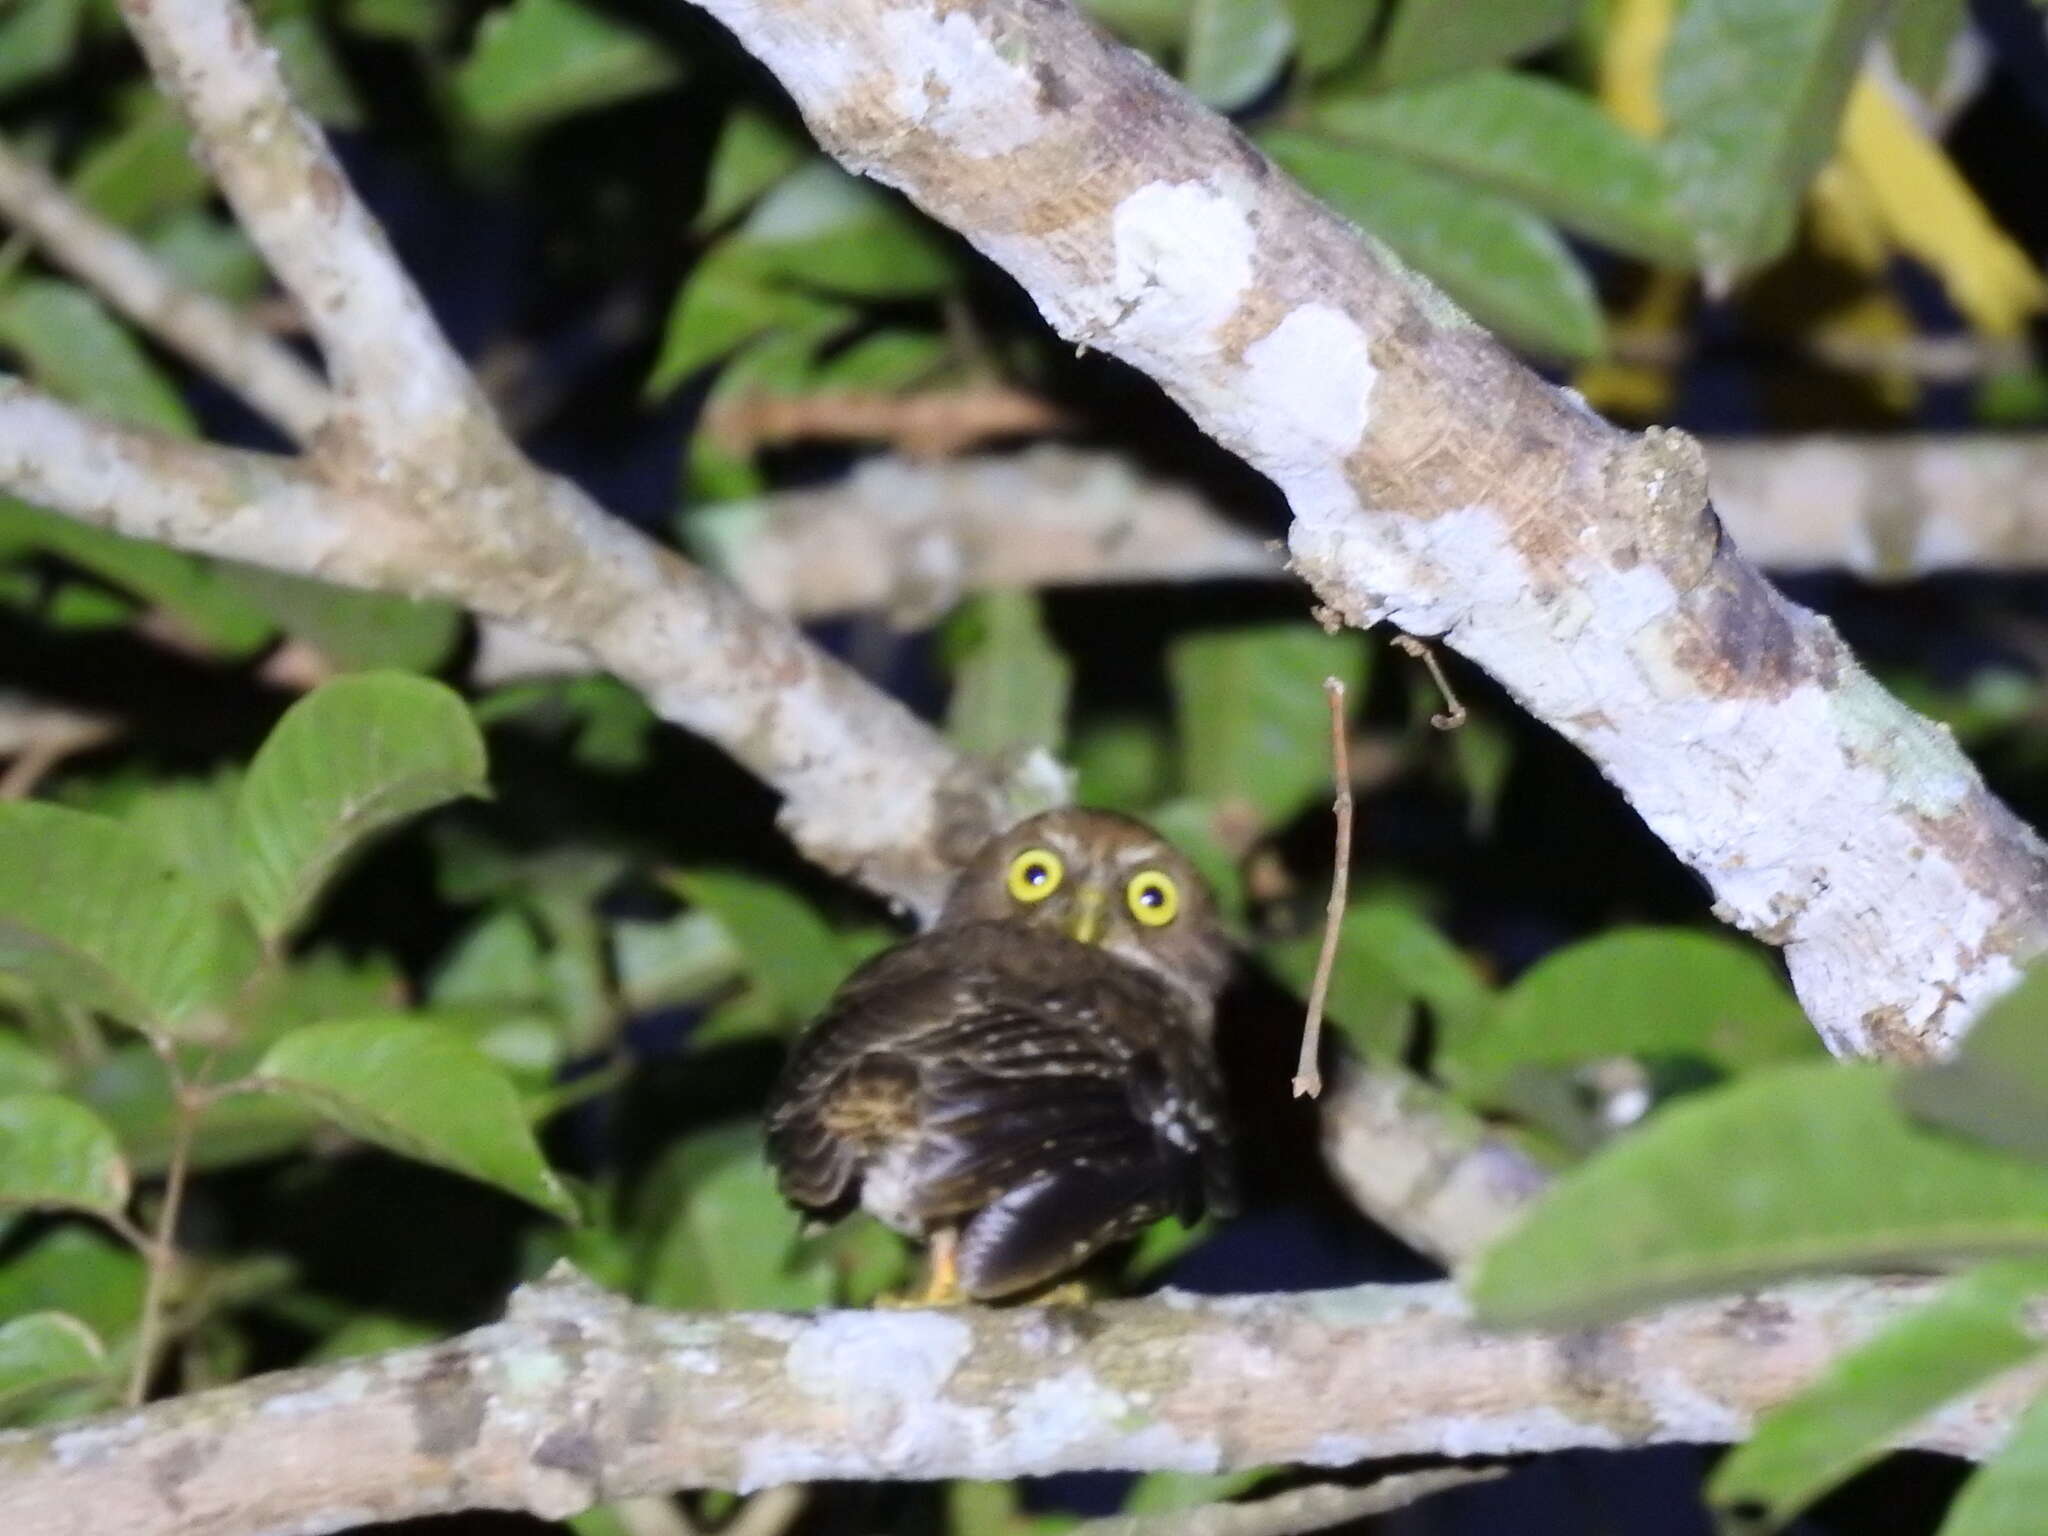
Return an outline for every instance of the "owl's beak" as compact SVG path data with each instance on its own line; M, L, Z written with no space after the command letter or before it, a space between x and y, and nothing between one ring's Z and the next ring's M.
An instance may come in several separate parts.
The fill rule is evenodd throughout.
M1100 886L1083 886L1076 894L1069 932L1079 942L1092 945L1100 942L1103 936L1107 894Z

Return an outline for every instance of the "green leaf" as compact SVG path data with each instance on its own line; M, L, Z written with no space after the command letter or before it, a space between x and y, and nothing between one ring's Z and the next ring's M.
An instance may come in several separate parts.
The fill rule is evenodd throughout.
M1655 150L1622 128L1580 92L1531 74L1493 70L1389 94L1325 96L1312 109L1313 125L1330 135L1445 172L1521 201L1566 227L1618 250L1669 263L1684 263L1692 254L1692 237L1671 206L1665 172Z
M451 798L487 793L485 750L481 735L461 697L437 682L397 673L365 673L329 682L290 708L252 761L236 811L236 844L239 885L244 903L265 939L276 939L298 923L347 855L380 831Z
M2026 1304L2048 1289L2048 1264L2037 1261L1990 1265L1953 1281L1934 1301L1900 1319L1831 1364L1820 1379L1763 1417L1748 1442L1736 1448L1716 1469L1708 1486L1709 1499L1722 1508L1742 1510L1745 1528L1759 1520L1776 1527L1834 1486L1883 1456L1902 1433L1948 1401L2038 1354L2042 1347L2024 1325Z
M1583 269L1548 223L1521 205L1407 160L1314 134L1278 130L1261 136L1261 143L1275 159L1338 212L1384 242L1400 258L1440 285L1458 304L1509 341L1558 359L1593 356L1603 345L1603 325L1596 295Z
M139 1042L115 1049L88 1071L75 1091L117 1134L129 1168L138 1178L159 1175L167 1168L177 1131L177 1114L164 1061L151 1046ZM318 1120L297 1105L267 1096L245 1095L225 1098L209 1106L189 1141L188 1161L193 1171L210 1171L275 1158L304 1147L318 1128ZM231 1073L251 1064L246 1052L236 1050L226 1064Z
M15 1318L0 1326L0 1415L15 1415L27 1402L48 1392L100 1380L108 1371L105 1347L95 1332L77 1318L63 1312L43 1311Z
M56 1088L64 1079L65 1073L61 1063L11 1029L0 1027L0 1095L41 1092Z
M69 179L69 189L80 202L113 223L138 232L174 210L194 210L212 194L210 179L192 150L189 128L165 94L145 85L123 93L116 108L122 126L110 136L100 138L79 159Z
M1373 79L1384 88L1452 74L1524 56L1563 38L1575 20L1583 0L1400 0L1374 60Z
M797 1219L780 1198L755 1125L719 1127L684 1139L668 1152L651 1175L636 1226L647 1234L636 1293L649 1305L695 1310L754 1309L793 1310L824 1305L831 1297L832 1277L819 1255L800 1253Z
M1416 1003L1428 1004L1435 1015L1445 1049L1478 1033L1493 1003L1487 984L1469 961L1424 916L1410 905L1385 899L1355 902L1344 915L1326 1003L1327 1015L1364 1055L1381 1060L1399 1057L1405 1049ZM1311 984L1321 944L1319 931L1266 948L1265 957L1296 991L1305 996Z
M247 656L269 641L276 632L269 620L223 579L224 567L154 544L129 539L0 496L0 545L25 544L43 548L136 595L150 606L161 609L202 644L228 658Z
M14 971L62 1000L107 1013L124 1022L163 1033L212 1037L219 1023L200 1011L246 974L256 956L246 927L209 899L207 891L142 836L105 818L37 802L0 803L0 970Z
M2048 963L2036 963L2017 987L1998 1000L1972 1027L1953 1058L1905 1075L1900 1082L1901 1101L1909 1113L1944 1130L2039 1161L2048 1161Z
M885 328L862 337L820 362L812 380L817 390L882 391L903 390L932 379L946 365L951 349L945 338L933 332Z
M85 0L17 0L0 19L0 95L12 93L63 68L69 61L78 36Z
M93 295L66 281L37 277L17 278L0 297L0 344L19 356L25 373L51 393L119 420L189 436L194 426L180 396L123 325Z
M198 207L177 211L158 223L144 242L151 255L174 276L191 287L203 289L235 305L254 301L267 280L262 260L245 234L238 228Z
M1681 8L1665 56L1662 99L1671 122L1663 146L1676 202L1696 232L1699 255L1711 278L1723 285L1778 256L1791 241L1799 199L1835 146L1843 104L1868 42L1889 9L1885 0L1690 0Z
M656 43L580 0L514 0L513 4L488 16L480 27L475 48L454 74L456 98L471 118L485 128L503 131L530 129L563 117L662 88L680 77L675 63Z
M729 243L759 276L782 282L803 284L830 293L876 299L919 297L941 290L955 275L955 265L938 235L899 198L819 157L778 182L758 203Z
M145 1264L134 1252L91 1229L76 1223L61 1225L0 1266L0 1321L56 1310L75 1316L99 1338L117 1341L131 1332L139 1312L145 1274Z
M363 120L362 105L347 74L330 44L319 16L307 12L268 19L264 29L265 42L276 51L282 72L298 104L324 125L337 128L359 128Z
M1155 723L1141 717L1117 717L1084 726L1074 738L1069 755L1076 774L1075 800L1080 804L1139 815L1166 794L1171 768L1164 731Z
M1148 1474L1137 1479L1123 1502L1121 1513L1132 1517L1158 1517L1180 1513L1228 1500L1252 1487L1266 1475L1265 1469L1252 1468L1222 1473L1161 1472Z
M1294 46L1294 24L1285 0L1193 0L1188 12L1183 72L1187 85L1202 102L1222 112L1244 107L1263 93L1277 77Z
M1385 0L1286 0L1298 42L1299 66L1311 77L1326 74L1348 63L1362 48L1382 10Z
M2008 1536L2038 1528L2043 1509L2048 1507L2048 1394L2037 1399L2020 1418L2012 1434L1997 1456L1965 1482L1937 1536Z
M1057 752L1063 740L1073 668L1041 622L1039 600L1033 592L990 592L969 600L946 626L945 649L951 654L954 682L947 713L947 733L962 750L992 759L1016 757L1036 748Z
M1322 683L1332 675L1342 680L1356 701L1367 671L1365 636L1351 631L1331 636L1303 622L1191 633L1174 641L1168 653L1185 788L1194 796L1220 805L1234 801L1250 805L1267 826L1285 823L1312 802L1333 795L1328 695Z
M1890 50L1900 74L1909 86L1925 95L1933 95L1947 76L1951 50L1967 19L1967 0L1897 0L1889 36Z
M664 881L692 906L716 917L744 959L753 983L777 999L794 1019L809 1019L821 1011L849 970L849 964L830 927L807 902L781 885L736 871L704 869L670 874Z
M447 659L462 631L462 611L447 604L361 590L252 567L231 565L222 567L223 578L286 632L310 644L339 669L351 671L390 669L422 673L434 671Z
M715 249L687 278L670 312L660 349L646 385L649 396L662 394L695 372L756 340L767 337L807 338L804 350L806 357L819 341L852 325L859 316L851 307L772 284L760 270L753 253L740 246L723 245Z
M113 1131L90 1110L74 1100L55 1093L33 1093L0 1098L0 1208L69 1208L115 1217L125 1208L130 1192L130 1177Z
M1169 50L1180 43L1185 34L1187 13L1193 0L1083 0L1083 7L1104 24L1140 47L1156 53Z
M576 1205L542 1158L510 1079L476 1049L449 1030L399 1015L310 1025L286 1035L267 1052L253 1075L256 1084L311 1108L354 1135L405 1156L493 1185L565 1220L576 1220Z
M1455 1049L1455 1069L1469 1092L1493 1092L1517 1066L1575 1063L1619 1055L1696 1058L1733 1072L1780 1059L1814 1054L1818 1049L1814 1030L1766 957L1744 942L1716 934L1671 928L1619 929L1553 953L1528 971L1505 993L1489 1024Z
M703 999L730 980L740 968L741 956L726 925L708 910L686 912L662 922L623 920L610 927L613 968L621 1000L636 1013Z
M1893 1104L1894 1071L1883 1066L1825 1061L1768 1069L1723 1088L1679 1100L1563 1178L1531 1215L1483 1260L1470 1286L1476 1308L1491 1324L1577 1326L1689 1294L1743 1288L1815 1271L1931 1267L2013 1255L2048 1253L2048 1171L1912 1128Z
M236 891L233 841L234 811L242 776L237 768L222 768L211 779L174 779L145 784L117 811L122 822L147 839L219 901L233 902Z
M736 106L722 129L709 167L703 203L692 224L699 233L722 226L808 159L812 152L810 141L750 106Z

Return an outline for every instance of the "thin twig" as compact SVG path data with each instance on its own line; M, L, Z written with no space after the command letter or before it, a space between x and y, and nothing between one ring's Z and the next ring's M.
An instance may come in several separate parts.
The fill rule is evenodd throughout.
M1329 700L1334 783L1335 857L1323 937L1308 1002L1300 1056L1292 1086L1293 1096L1316 1097L1323 1086L1318 1063L1323 1014L1347 899L1353 816L1353 802L1346 727L1345 684L1334 676L1325 678L1324 687Z
M140 1406L146 1396L161 1325L164 1291L175 1260L174 1238L183 1199L193 1137L204 1102L178 1067L173 1051L159 1048L172 1082L173 1127L162 1202L154 1239L148 1249L147 1277L135 1345L135 1357L125 1400L130 1407Z
M1394 637L1390 644L1408 655L1421 661L1440 691L1447 706L1447 712L1431 714L1430 724L1439 731L1449 731L1461 727L1468 717L1467 709L1458 699L1447 678L1433 648L1426 642L1414 636L1403 634Z

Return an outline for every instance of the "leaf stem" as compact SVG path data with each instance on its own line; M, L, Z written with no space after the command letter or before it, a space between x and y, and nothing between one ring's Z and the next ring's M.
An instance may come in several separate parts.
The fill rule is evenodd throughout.
M1344 682L1332 675L1323 682L1330 706L1331 744L1334 782L1335 856L1324 931L1309 997L1297 1070L1291 1085L1294 1097L1319 1095L1322 1084L1318 1063L1323 1014L1347 901L1353 825L1353 798L1348 748Z
M210 1098L202 1085L189 1081L179 1067L173 1050L159 1043L158 1048L171 1080L173 1108L172 1140L154 1238L146 1245L148 1272L137 1333L134 1362L126 1394L127 1406L139 1406L146 1397L159 1337L165 1290L176 1258L174 1240L182 1206L195 1128ZM210 1055L197 1074L202 1078L211 1061Z

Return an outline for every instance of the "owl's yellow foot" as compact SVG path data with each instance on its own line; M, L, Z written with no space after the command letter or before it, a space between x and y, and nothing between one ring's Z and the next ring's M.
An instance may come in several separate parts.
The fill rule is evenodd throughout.
M1103 1289L1081 1278L1073 1278L1052 1287L1032 1297L1029 1304L1048 1307L1076 1307L1089 1305L1103 1297Z
M876 1306L885 1309L907 1309L960 1306L967 1305L971 1299L960 1286L957 1265L957 1230L950 1228L940 1228L931 1235L924 1285L919 1290L903 1293L887 1293L877 1299Z

